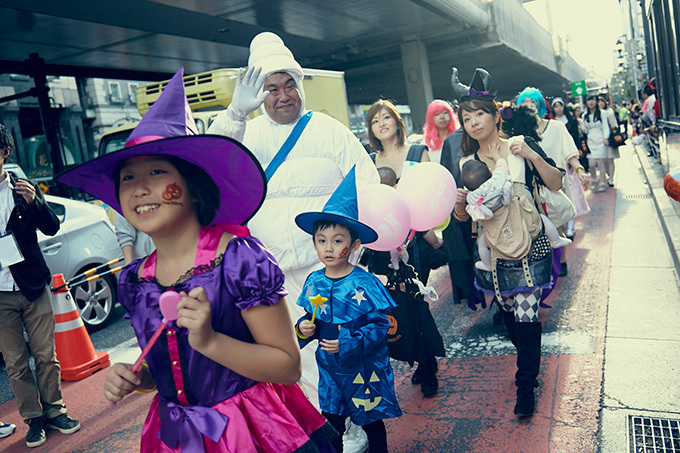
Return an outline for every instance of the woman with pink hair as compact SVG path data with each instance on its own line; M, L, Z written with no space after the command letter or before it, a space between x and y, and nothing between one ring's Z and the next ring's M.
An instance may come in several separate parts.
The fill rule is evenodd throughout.
M423 132L425 143L428 147L431 160L438 163L440 162L443 141L457 129L453 110L449 102L437 99L431 102L428 107L426 114L426 122L423 127Z

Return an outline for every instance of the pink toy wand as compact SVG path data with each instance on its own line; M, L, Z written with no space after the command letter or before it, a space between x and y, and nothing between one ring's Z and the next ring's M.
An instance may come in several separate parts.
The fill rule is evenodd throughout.
M131 369L131 373L136 373L141 366L142 362L161 334L169 322L177 319L177 305L181 299L181 297L176 291L168 291L160 295L159 303L161 312L163 316L162 322L147 343L138 359L133 365Z
M132 373L136 373L141 366L144 359L161 334L163 330L169 322L177 319L177 303L181 300L181 296L176 291L168 291L160 295L159 301L160 309L163 316L162 322L147 343L140 356L133 365L131 369ZM115 405L117 402L108 401L109 405Z

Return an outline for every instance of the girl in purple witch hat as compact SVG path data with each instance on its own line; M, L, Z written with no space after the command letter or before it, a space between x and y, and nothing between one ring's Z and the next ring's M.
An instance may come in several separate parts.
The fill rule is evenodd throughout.
M221 136L197 135L185 96L180 69L134 131L125 149L89 162L60 176L59 180L93 194L121 213L135 228L152 236L157 250L146 258L133 261L121 272L119 301L127 311L141 347L145 346L162 321L158 298L164 291L173 290L180 294L176 321L171 321L151 348L144 365L134 374L130 364L115 363L107 374L104 392L106 399L115 403L131 392L156 392L142 432L141 451L228 452L255 452L332 451L331 441L338 435L308 401L296 383L301 373L300 356L292 323L285 300L284 276L269 251L254 237L233 237L221 224L242 225L256 212L265 196L266 184L262 169L250 152L239 143Z

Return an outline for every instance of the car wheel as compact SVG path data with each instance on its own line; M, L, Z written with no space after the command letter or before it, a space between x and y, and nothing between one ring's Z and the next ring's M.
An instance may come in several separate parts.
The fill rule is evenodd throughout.
M93 331L103 327L109 320L114 307L115 301L116 282L115 277L109 275L71 288L71 293L85 325L88 331Z

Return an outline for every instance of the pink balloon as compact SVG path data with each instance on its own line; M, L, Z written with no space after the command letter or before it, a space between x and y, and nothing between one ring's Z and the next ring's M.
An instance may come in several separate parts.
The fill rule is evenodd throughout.
M358 191L358 220L372 227L378 234L378 240L365 246L377 251L387 251L395 249L404 243L410 231L411 216L407 205L404 199L394 188L380 184L371 184Z
M446 168L434 162L415 163L404 170L397 186L397 190L405 199L411 214L411 228L416 231L426 231L435 227L443 222L452 212L456 198L457 190L454 178Z

